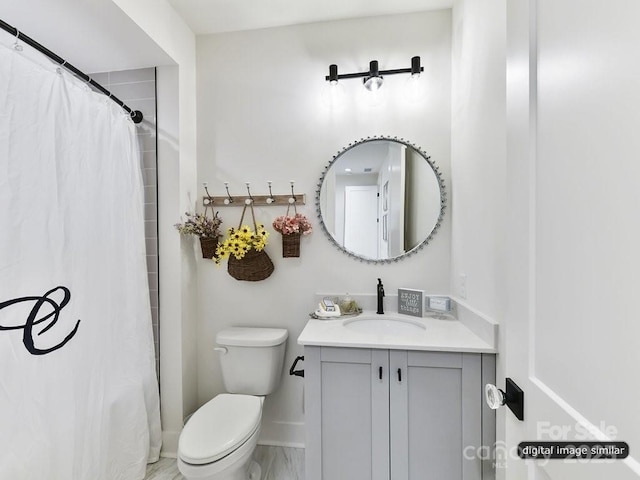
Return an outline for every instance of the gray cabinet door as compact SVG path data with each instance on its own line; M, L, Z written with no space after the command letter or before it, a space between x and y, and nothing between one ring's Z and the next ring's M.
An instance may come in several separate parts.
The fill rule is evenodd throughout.
M482 403L481 356L476 354L437 352L420 352L390 351L390 392L391 480L480 480L482 475L480 462L467 452L473 452L482 442L481 419Z
M495 474L489 460L483 465L477 454L480 445L492 445L495 441L495 416L484 406L482 384L495 379L495 357L482 354L323 347L305 347L305 366L306 480L491 480Z
M388 350L378 350L323 347L305 347L305 415L307 424L306 480L389 480L389 421Z

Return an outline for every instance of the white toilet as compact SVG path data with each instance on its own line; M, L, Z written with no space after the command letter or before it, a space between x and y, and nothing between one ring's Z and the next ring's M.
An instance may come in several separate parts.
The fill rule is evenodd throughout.
M191 417L181 432L178 449L178 469L187 480L260 480L261 468L252 458L260 430L262 409L264 396L273 392L279 384L284 360L285 344L288 334L286 329L266 328L232 327L221 331L216 336L217 350L220 354L223 379L227 393L218 395L197 410Z

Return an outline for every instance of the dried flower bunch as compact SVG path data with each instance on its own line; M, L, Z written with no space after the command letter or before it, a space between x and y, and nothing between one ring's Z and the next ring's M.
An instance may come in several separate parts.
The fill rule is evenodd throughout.
M215 261L219 265L221 261L228 258L232 255L239 260L243 258L249 250L253 249L257 251L262 251L268 243L268 239L269 233L262 224L258 224L255 232L247 225L243 225L239 228L230 227L227 231L227 236L224 241L219 244L216 251L217 257Z
M184 223L175 224L175 226L181 234L189 235L194 235L200 237L216 238L222 235L220 228L222 221L216 211L212 218L207 216L206 213L202 214L185 212L187 219Z
M273 223L274 229L284 235L298 234L307 235L313 232L312 225L305 215L297 213L293 216L285 215L276 217Z

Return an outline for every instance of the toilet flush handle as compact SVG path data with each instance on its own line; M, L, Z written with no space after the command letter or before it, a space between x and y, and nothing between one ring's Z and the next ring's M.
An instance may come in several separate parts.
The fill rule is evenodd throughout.
M214 350L223 354L224 354L228 353L228 349L224 347L215 347Z

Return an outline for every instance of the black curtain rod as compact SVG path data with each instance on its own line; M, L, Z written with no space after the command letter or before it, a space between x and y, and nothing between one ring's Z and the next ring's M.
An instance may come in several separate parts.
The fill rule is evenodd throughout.
M137 110L133 110L122 101L115 96L108 90L71 64L28 36L21 32L16 28L8 24L0 19L0 27L15 37L39 51L72 73L83 81L91 85L99 91L106 95L112 100L125 110L136 124L142 122L143 118L143 114Z

